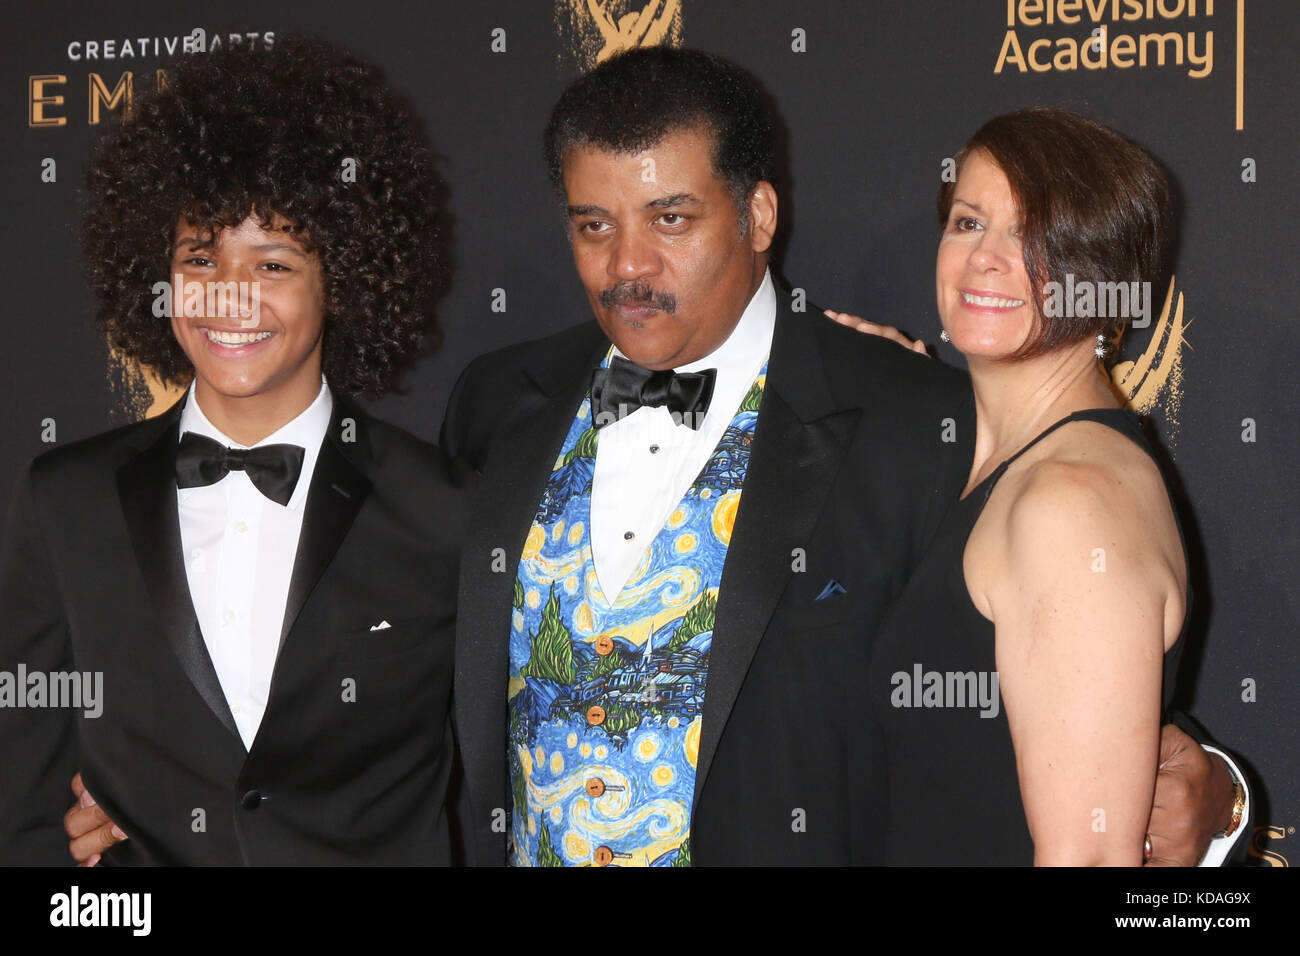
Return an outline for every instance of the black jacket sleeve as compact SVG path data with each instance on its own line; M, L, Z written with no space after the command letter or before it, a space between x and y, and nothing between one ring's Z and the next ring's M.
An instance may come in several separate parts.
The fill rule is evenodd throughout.
M4 768L4 784L0 788L0 865L67 865L71 862L61 818L71 802L69 783L76 770L76 710L48 706L26 707L28 688L19 683L20 672L29 675L72 671L73 663L68 626L46 542L42 538L33 487L35 466L29 466L16 485L0 550L0 683L0 763Z

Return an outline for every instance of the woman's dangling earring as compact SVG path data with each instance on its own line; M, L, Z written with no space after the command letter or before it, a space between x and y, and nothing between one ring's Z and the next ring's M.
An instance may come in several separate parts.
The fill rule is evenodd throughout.
M1097 344L1093 350L1095 355L1099 359L1104 358L1108 351L1108 347L1105 341L1105 336L1102 334L1097 334Z
M940 335L940 340L945 343L950 343L951 341L950 335L946 329L942 329Z

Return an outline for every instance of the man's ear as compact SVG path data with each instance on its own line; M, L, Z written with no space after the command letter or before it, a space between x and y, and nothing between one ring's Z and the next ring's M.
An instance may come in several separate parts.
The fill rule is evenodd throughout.
M778 204L776 192L772 184L766 181L759 181L750 194L749 199L751 249L759 254L770 249L777 226L777 214Z

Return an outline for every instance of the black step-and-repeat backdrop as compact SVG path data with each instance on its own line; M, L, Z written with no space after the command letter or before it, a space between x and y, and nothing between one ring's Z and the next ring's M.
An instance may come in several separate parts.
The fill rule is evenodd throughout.
M477 353L574 324L588 315L541 159L541 133L555 96L576 74L629 44L672 43L713 50L749 68L770 92L786 134L779 274L818 305L856 311L937 345L938 321L933 299L934 196L947 159L985 118L1022 105L1051 104L1082 111L1136 139L1174 173L1181 199L1181 241L1171 288L1156 290L1148 323L1131 333L1113 375L1134 406L1151 415L1185 490L1198 572L1197 627L1185 674L1190 710L1253 774L1257 810L1251 857L1268 866L1300 860L1300 759L1296 719L1300 558L1297 510L1298 230L1295 42L1300 35L1300 5L1279 0L716 0L440 0L424 3L322 1L299 5L232 0L202 8L142 0L132 3L7 3L0 43L0 187L6 224L0 246L6 296L0 384L0 484L7 490L23 462L47 448L166 407L168 395L112 356L94 329L76 241L82 177L92 142L146 81L188 46L265 45L293 30L318 34L379 65L420 110L448 187L452 278L438 309L445 341L376 412L432 439L456 373ZM939 360L959 364L961 356L938 344Z

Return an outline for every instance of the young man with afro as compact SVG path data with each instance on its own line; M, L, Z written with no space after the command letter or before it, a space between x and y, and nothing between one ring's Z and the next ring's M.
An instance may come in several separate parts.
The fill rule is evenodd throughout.
M285 37L269 50L234 50L183 58L165 86L136 101L134 116L102 138L89 171L83 241L101 321L113 347L174 385L189 384L183 398L161 416L57 448L35 459L18 483L0 559L0 668L50 688L84 680L101 687L95 707L29 706L0 710L0 748L7 770L0 796L0 863L69 863L63 818L69 780L79 770L90 794L75 813L107 814L128 838L102 852L102 864L220 864L444 863L453 859L445 798L454 755L450 710L455 593L465 499L447 459L433 446L367 415L351 399L384 393L423 344L438 274L435 164L414 115L373 68L310 38Z

